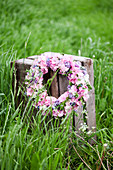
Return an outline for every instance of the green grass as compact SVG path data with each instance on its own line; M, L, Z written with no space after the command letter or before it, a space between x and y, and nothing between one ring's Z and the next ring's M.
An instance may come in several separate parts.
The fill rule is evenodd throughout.
M29 1L25 0L2 0L0 3L0 79L0 163L1 169L46 169L52 170L57 169L88 169L88 165L92 169L112 169L113 165L113 103L113 33L113 0L75 0L61 0L50 1L44 0L33 0ZM13 92L12 86L10 62L17 59L27 57L31 55L39 54L46 51L52 51L77 55L79 49L82 56L84 56L92 58L94 63L94 78L96 110L97 138L96 144L92 146L87 142L90 137L85 133L81 133L79 137L73 131L69 134L69 121L61 126L56 128L55 122L51 119L49 122L49 129L44 118L43 122L39 112L33 117L33 110L30 100L25 106L25 108L22 107L23 101L21 100L19 108L15 108L15 92Z

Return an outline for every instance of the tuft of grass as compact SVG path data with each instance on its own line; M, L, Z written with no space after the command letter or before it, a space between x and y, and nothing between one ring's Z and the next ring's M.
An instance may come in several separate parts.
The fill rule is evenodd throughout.
M95 37L101 37L102 42L108 42L113 43L113 38L112 34L113 30L112 26L113 24L112 4L113 4L112 0L106 1L107 0L102 1L94 0L75 0L77 1L71 0L72 1L64 0L60 1L58 0L54 1L50 0L50 1L45 0L41 1L41 0L36 1L32 0L28 2L27 0L20 0L19 2L16 0L10 1L12 0L5 0L0 2L1 9L0 12L0 28L1 32L0 35L1 39L0 40L0 44L2 44L2 48L7 50L14 45L14 49L17 50L17 57L22 59L25 55L25 42L30 34L28 45L26 52L26 56L32 55L46 51L54 51L75 54L77 54L79 49L81 48L81 41L84 40L86 41L88 37L95 39Z

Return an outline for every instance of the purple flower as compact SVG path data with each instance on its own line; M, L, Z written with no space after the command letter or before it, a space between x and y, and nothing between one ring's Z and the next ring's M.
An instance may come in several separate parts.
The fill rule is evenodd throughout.
M31 84L33 81L33 79L31 79L30 82Z
M77 89L77 92L79 92L79 89Z
M59 105L60 104L59 100L56 100L54 104L55 107Z
M69 73L68 76L71 77L72 73Z
M69 80L68 76L67 79L68 80Z
M38 67L38 65L33 65L33 68Z
M69 98L72 99L73 98L73 94L71 93L69 93Z
M75 106L77 104L74 102L70 102L71 107L72 106Z
M32 73L32 77L34 77L34 73Z
M50 59L48 57L46 63L48 68L49 66L50 68Z
M70 90L71 86L69 85L68 84L67 89Z
M67 62L63 63L65 64L65 67L70 68L71 66L70 62L65 61Z
M38 80L37 82L36 78L34 82L37 84Z
M56 108L53 106L52 109L53 110ZM49 106L49 105L48 104L48 106Z
M87 74L86 71L83 71L83 74L86 75Z
M75 67L79 67L79 65L77 64L75 64Z

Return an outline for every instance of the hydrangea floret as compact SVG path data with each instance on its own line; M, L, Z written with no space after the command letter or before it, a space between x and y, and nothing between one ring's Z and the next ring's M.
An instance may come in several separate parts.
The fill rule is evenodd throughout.
M59 54L54 55L54 56L46 54L45 54L38 56L38 59L35 59L30 69L27 73L26 77L27 91L27 96L29 96L34 102L34 106L39 110L43 112L45 110L44 114L46 114L46 110L50 109L50 112L47 111L47 113L52 113L54 117L62 117L66 115L68 115L73 111L77 112L78 107L85 104L89 96L88 91L91 87L89 81L89 76L87 73L86 69L81 64L81 62L75 60L75 57L68 55L67 56ZM61 95L58 99L52 96L49 96L45 85L43 85L43 76L48 73L49 68L55 72L57 72L62 75L67 77L69 84L67 87L67 91Z

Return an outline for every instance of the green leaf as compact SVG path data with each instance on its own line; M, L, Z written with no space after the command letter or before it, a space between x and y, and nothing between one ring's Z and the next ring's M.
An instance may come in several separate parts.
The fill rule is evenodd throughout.
M84 162L82 162L77 169L78 170L80 170L81 166L82 168L83 163Z
M39 163L37 162L39 162L37 158L37 154L35 153L32 158L31 165L31 170L39 170Z

